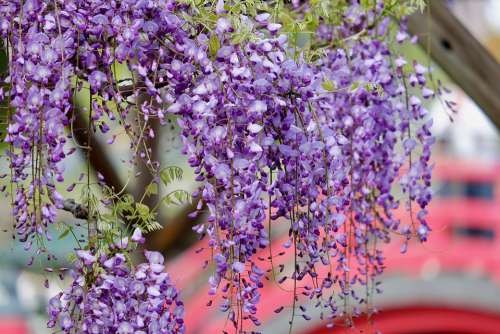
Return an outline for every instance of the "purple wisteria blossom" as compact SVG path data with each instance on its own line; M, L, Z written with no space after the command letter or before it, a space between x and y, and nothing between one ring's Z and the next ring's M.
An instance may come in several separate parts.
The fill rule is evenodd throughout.
M114 255L96 254L82 250L76 251L79 259L76 263L76 268L72 273L73 283L62 292L50 299L47 310L50 317L48 324L49 328L60 328L63 333L87 333L91 334L106 333L121 333L125 334L140 333L184 333L185 327L183 319L184 307L179 295L168 274L164 272L164 257L159 252L145 251L145 255L148 261L133 267L129 260L126 248L118 248ZM142 238L140 230L136 229L133 235Z
M221 307L236 324L236 311L229 301L235 297L246 319L259 323L255 315L263 276L254 255L269 244L268 229L265 225L266 214L274 221L289 220L290 249L296 256L295 271L279 280L303 281L311 276L319 286L302 292L333 317L339 313L338 299L345 301L341 312L356 313L359 308L346 300L351 299L360 305L367 304L369 299L356 296L354 290L357 285L376 285L375 279L383 270L383 256L378 247L373 247L373 240L390 241L390 231L425 240L430 229L425 219L425 208L431 199L430 178L432 167L429 163L430 148L434 140L429 130L431 123L426 117L427 112L420 99L409 90L410 85L426 99L433 95L425 85L425 68L416 63L409 73L401 68L407 63L392 52L388 44L380 38L385 32L369 28L383 8L380 4L367 14L355 3L346 12L349 17L342 25L333 27L321 26L322 38L347 38L344 48L328 50L325 56L312 63L289 58L287 36L278 34L280 26L268 22L269 15L259 14L249 25L259 26L256 39L245 45L235 45L218 28L214 32L221 45L208 72L198 75L194 87L174 102L175 113L182 116L179 124L183 130L184 152L203 185L198 191L210 212L207 223L194 228L198 233L207 234L215 253L216 271L210 279L211 293L221 290L225 299ZM402 200L409 209L412 225L404 225L393 215L400 201L393 196L393 188L399 181L405 195ZM367 30L365 38L348 40L353 31ZM319 279L317 272L321 266L329 268L327 276ZM238 292L232 296L227 286L235 286ZM208 49L200 45L201 54Z
M27 0L29 1L8 1L0 5L0 38L10 41L11 48L10 75L5 81L12 87L7 94L11 105L15 110L11 117L5 140L11 147L7 154L12 172L12 182L14 186L13 215L16 221L17 238L24 243L27 250L38 238L52 239L47 229L49 224L54 222L57 209L62 207L62 198L55 188L55 183L63 181L63 169L60 163L66 156L64 145L67 140L63 129L68 123L68 114L72 110L70 81L74 71L72 60L76 52L75 36L77 32L65 22L69 15L62 13L60 18L63 22L58 29L53 23L54 18L44 1ZM15 19L20 12L24 14Z
M193 196L200 199L197 209L208 208L208 219L193 229L209 240L214 268L209 278L210 294L222 294L221 308L238 329L247 320L258 326L257 309L264 280L276 275L265 271L255 254L269 248L275 225L289 230L284 253L295 261L290 271L274 281L279 285L289 280L303 283L302 296L315 301L323 319L331 320L368 309L371 296L356 296L356 287L364 287L366 291L378 291L376 279L384 269L383 255L379 245L400 234L406 243L413 237L425 242L431 229L426 220L426 208L432 198L430 153L434 139L425 102L438 94L427 81L428 68L401 56L387 41L392 37L398 46L412 41L403 21L393 34L381 0L368 7L355 0L345 2L340 23L333 25L322 17L311 42L318 43L317 52L302 52L283 29L287 24L268 12L231 16L230 1L205 2L202 9L214 14L205 25L192 18L201 12L194 4L169 0L84 1L10 0L0 4L0 36L9 43L10 58L9 73L0 94L12 107L6 138L13 187L13 212L18 237L29 250L33 242L52 238L47 231L63 201L55 186L64 180L62 162L69 153L64 146L68 139L65 129L73 112L73 92L86 88L90 93L88 130L110 136L107 142L112 144L117 136L108 134L115 125L130 138L131 160L141 160L152 175L158 176L161 164L152 158L146 140L158 137L153 123L164 125L169 117L178 119L184 152L200 186ZM92 246L76 251L77 260L72 285L49 302L50 325L68 333L183 333L183 304L164 269L164 257L160 253L145 251L146 262L133 268L128 257L128 249L145 241L139 229L98 249ZM290 10L300 19L314 9L314 3L293 1ZM132 78L118 80L115 65L125 65ZM401 206L408 208L409 223L401 222L394 212ZM394 196L396 186L403 190L401 199ZM303 308L299 308L305 321L310 319ZM98 173L98 184L104 186L104 178ZM299 299L294 290L292 306Z

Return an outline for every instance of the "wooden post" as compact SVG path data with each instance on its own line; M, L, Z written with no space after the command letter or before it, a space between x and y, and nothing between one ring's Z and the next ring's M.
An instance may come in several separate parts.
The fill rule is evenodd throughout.
M471 97L500 130L500 65L486 49L467 29L446 6L445 1L439 0L428 1L430 16L428 12L414 14L409 18L408 27L411 33L419 36L419 42L425 49L429 41L431 56L449 76L459 86Z

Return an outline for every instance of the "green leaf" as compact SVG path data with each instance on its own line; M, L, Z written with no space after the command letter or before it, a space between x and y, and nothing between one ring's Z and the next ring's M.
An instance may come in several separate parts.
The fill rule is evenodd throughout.
M243 33L237 33L235 34L234 34L232 39L231 42L233 44L241 44L246 38L245 34Z
M115 219L117 219L115 215L108 213L104 213L100 215L101 220L107 221L108 222L112 222L117 220Z
M354 92L359 88L360 84L358 81L356 81L352 83L350 87L350 91L353 92Z
M137 212L141 218L146 219L149 214L150 210L148 206L144 204L140 203L136 203L136 208Z
M336 83L330 80L326 80L321 84L322 88L326 90L327 91L331 92L335 91L336 87Z
M190 200L190 197L188 193L183 191L178 191L174 193L175 199L181 204Z
M419 11L420 11L422 14L426 6L425 0L411 0L410 3L413 6Z
M174 180L181 180L183 175L183 171L180 167L174 166L170 166L165 168L160 172L160 177L162 181L165 185L167 185L171 184Z
M68 262L72 263L76 261L77 260L77 256L76 253L72 252L70 252L67 256Z
M184 190L175 190L165 196L164 196L162 200L165 205L180 205L189 202L191 202L191 197L190 193Z
M109 221L103 220L99 220L97 223L97 227L100 232L112 232L112 228L113 226Z
M146 188L145 192L145 196L156 195L158 194L158 184L155 182L151 182Z
M59 235L58 240L62 240L64 238L70 233L71 229L71 227L68 227Z
M141 230L146 233L149 233L153 231L161 230L163 227L162 225L155 221L149 220L151 221L146 221L141 223L140 226Z
M208 45L210 54L213 58L216 55L221 46L218 36L214 33L212 33L210 37Z

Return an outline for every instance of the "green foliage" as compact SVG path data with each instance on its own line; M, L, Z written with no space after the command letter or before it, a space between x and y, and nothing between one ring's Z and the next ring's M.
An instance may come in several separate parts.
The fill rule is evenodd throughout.
M167 206L172 205L179 205L192 202L191 201L191 196L188 191L182 190L176 190L171 192L162 198L162 202Z
M201 25L209 32L213 31L218 18L223 16L229 19L235 28L230 40L235 44L240 44L253 39L255 33L250 26L241 20L243 15L252 17L258 14L266 12L272 15L271 21L282 24L281 32L287 34L295 56L303 55L309 61L313 61L323 54L323 46L315 40L316 32L320 24L339 25L345 20L344 15L346 9L350 4L351 0L309 0L308 10L301 9L297 11L290 6L290 1L284 0L274 0L270 1L260 0L226 0L224 6L226 13L222 14L215 14L216 0L181 0L180 2L191 5L192 12L184 14L183 18L194 26ZM426 0L384 0L384 11L382 17L390 16L397 20L416 11L423 11L426 5ZM213 58L220 46L220 42L216 35L212 34L209 41L209 53ZM360 0L361 10L371 10L376 6L377 0ZM343 40L335 38L327 47L338 46L342 47ZM366 33L362 31L359 35Z
M177 180L181 180L183 175L183 171L180 167L174 166L168 166L161 170L160 175L160 177L163 183L167 186L172 183L172 182Z
M162 229L162 225L157 222L156 217L156 213L151 211L147 205L140 203L136 203L135 210L133 214L126 216L129 220L137 222L136 224L140 227L143 232L148 233L158 230Z
M216 34L212 34L210 37L208 45L210 54L214 58L216 54L219 49L220 49L221 45L219 39Z
M112 237L116 236L117 233L122 233L123 224L133 224L139 227L145 233L147 233L161 229L162 227L157 221L157 215L155 211L150 209L148 206L140 202L136 202L131 195L125 195L118 200L115 206L113 214L109 215L102 215L101 224L105 227L103 223L107 223L108 227ZM113 228L117 221L121 223L117 228Z
M321 85L324 90L331 92L335 91L336 87L336 85L334 81L330 80L325 80Z
M423 12L426 6L426 0L410 0L408 6L410 8L413 10L417 10L421 12Z
M157 195L158 193L158 185L156 182L152 182L146 187L145 192L145 197L151 196L153 195Z
M72 229L72 227L71 226L67 226L63 231L58 237L58 240L62 240L63 239L69 234Z
M417 11L423 12L426 6L426 0L385 0L384 14L392 16L397 19L410 15Z
M371 82L365 84L365 89L369 92L376 92L379 96L383 97L385 93L383 88L380 84L376 83L371 83Z
M67 259L69 263L73 263L78 259L76 253L74 252L70 252L69 254L68 252Z
M144 198L157 195L159 194L159 186L156 180L148 184L145 189L144 194L141 200L136 200L129 194L116 195L113 190L107 187L104 188L104 197L112 200L113 204L106 209L98 209L99 205L99 201L94 196L88 197L88 190L84 190L83 203L90 203L92 216L96 221L98 233L98 245L106 245L120 239L134 230L130 226L139 227L144 234L162 229L162 225L158 223L157 218L158 209L159 205L178 205L190 202L191 198L190 194L184 190L176 190L172 191L162 198L155 207L151 207L143 202ZM180 167L174 166L169 166L162 169L159 174L161 181L165 186L169 186L174 182L182 179L183 171ZM60 238L66 237L71 231L68 227L61 233Z

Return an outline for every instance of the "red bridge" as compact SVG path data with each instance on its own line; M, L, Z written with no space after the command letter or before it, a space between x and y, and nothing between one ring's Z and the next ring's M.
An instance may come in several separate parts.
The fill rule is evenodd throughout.
M382 280L383 293L375 296L374 303L381 311L370 319L362 318L356 319L354 328L348 329L339 327L332 331L319 321L318 314L311 313L313 320L307 322L298 316L294 321L294 333L309 334L332 333L375 333L379 331L389 334L474 333L500 333L500 222L500 164L487 163L440 161L435 171L436 196L430 207L429 221L433 232L426 244L413 243L406 254L400 254L400 247L403 241L394 240L385 250L387 268ZM184 270L170 270L186 301L186 320L189 334L221 333L221 327L230 333L234 331L223 313L218 310L216 299L210 308L205 307L209 299L207 281L209 271L201 268L199 264L208 259L208 252L198 253L194 251L206 245L203 240L170 263L170 268L180 267ZM291 303L292 298L286 283L280 287L273 283L267 282L261 292L258 315L263 325L253 330L275 334L288 333L289 312L273 313L281 305ZM286 239L277 238L273 242L273 249L278 250Z

